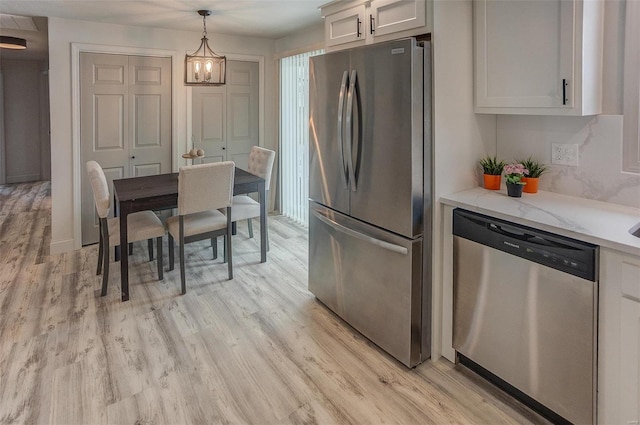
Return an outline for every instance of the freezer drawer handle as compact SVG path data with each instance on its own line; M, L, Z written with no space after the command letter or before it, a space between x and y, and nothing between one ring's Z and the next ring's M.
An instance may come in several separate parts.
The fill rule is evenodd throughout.
M345 165L344 153L343 144L343 119L344 101L345 93L347 89L347 85L348 71L344 71L341 84L339 95L339 101L337 119L337 138L340 155L341 162L340 166L342 179L345 189L348 189L347 180L347 171Z
M407 248L374 238L344 226L315 211L312 211L315 217L323 222L339 231L366 242L380 247L387 250L400 254L405 255L409 252Z

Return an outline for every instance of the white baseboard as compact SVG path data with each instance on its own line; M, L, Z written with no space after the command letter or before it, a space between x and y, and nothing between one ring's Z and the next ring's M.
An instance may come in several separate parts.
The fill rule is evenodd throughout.
M51 255L64 253L69 252L75 250L74 243L74 239L68 239L66 240L56 241L52 241L50 245L50 253Z

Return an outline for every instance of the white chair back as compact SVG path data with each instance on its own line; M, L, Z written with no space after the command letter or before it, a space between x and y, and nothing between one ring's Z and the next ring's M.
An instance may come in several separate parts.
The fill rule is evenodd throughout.
M108 183L104 173L100 165L95 161L87 161L86 166L94 196L94 199L97 213L100 218L105 218L109 215L110 205L110 197Z
M225 161L225 162L202 164L180 167L179 172L178 197L178 215L185 215L210 210L215 210L228 207L232 204L235 164L231 161Z
M265 186L266 190L269 190L272 171L276 153L275 151L257 146L253 146L250 152L248 166L248 171L255 175L265 179Z

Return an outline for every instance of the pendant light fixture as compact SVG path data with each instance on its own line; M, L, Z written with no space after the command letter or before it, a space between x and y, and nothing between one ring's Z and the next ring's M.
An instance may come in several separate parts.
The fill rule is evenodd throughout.
M22 50L26 49L27 45L26 39L8 36L0 36L0 48L3 48L17 50Z
M206 25L206 17L212 14L210 10L198 10L198 14L203 17L203 34L199 48L194 53L185 55L185 85L205 86L220 85L224 85L226 78L226 57L218 55L212 51L208 44Z

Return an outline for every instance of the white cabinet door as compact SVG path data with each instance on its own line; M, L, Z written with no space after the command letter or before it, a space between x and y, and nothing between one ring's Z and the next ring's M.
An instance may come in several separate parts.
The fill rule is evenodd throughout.
M427 34L431 31L431 20L432 0L359 0L347 2L337 0L320 7L325 21L325 41L327 50L331 51L355 47L361 45L394 40L402 38Z
M621 423L626 424L640 424L640 300L636 300L623 297L621 307L621 348L620 365L621 369L620 382L620 407ZM640 283L635 282L640 286Z
M426 23L426 0L375 0L370 3L369 15L368 36L377 37L401 31L410 30L416 28L424 27Z
M365 13L365 5L363 4L325 16L325 40L327 46L331 46L365 40L365 31L364 27Z
M580 0L527 0L517 1L479 0L474 2L474 26L475 100L476 112L489 113L558 115L588 115L600 112L600 101L602 41L602 2L584 2Z
M601 247L600 254L599 314L598 357L598 424L638 424L640 420L640 278L640 258Z

